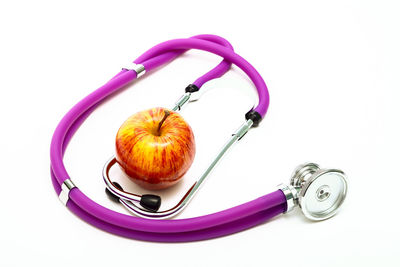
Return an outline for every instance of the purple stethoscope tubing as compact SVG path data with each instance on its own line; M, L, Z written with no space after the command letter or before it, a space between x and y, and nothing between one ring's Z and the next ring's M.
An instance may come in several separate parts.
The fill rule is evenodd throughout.
M78 188L74 186L69 193L69 200L66 205L71 211L84 220L93 225L106 231L129 238L151 241L168 242L179 242L201 240L226 235L246 229L261 223L287 210L285 194L279 190L246 203L229 209L212 214L188 219L166 220L154 220L134 217L113 211L98 204L82 193ZM193 83L200 88L205 82L219 77L229 70L231 62L241 68L250 78L256 86L259 97L259 103L255 109L262 117L266 113L269 102L268 90L263 80L256 70L245 60L234 52L232 46L223 38L213 35L201 35L186 39L178 39L165 42L153 47L133 62L143 65L147 72L165 63L172 60L187 50L196 49L207 51L221 56L223 61ZM95 108L110 95L114 93L135 79L137 75L135 71L122 70L107 83L86 97L73 107L63 118L55 130L51 144L51 174L53 185L57 194L61 193L61 186L69 177L63 162L63 155L70 140L79 127Z

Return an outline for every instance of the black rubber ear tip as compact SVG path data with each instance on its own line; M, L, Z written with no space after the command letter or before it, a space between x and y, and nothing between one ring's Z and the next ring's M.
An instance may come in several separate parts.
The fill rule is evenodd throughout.
M161 200L160 196L156 195L148 194L146 194L141 196L140 205L144 208L150 211L154 212L158 211L161 205Z
M111 193L107 187L106 187L105 191L109 198L114 201L116 202L120 202L119 201L120 198L112 193L112 191ZM117 182L113 182L113 185L119 189L119 190L123 191L122 187Z

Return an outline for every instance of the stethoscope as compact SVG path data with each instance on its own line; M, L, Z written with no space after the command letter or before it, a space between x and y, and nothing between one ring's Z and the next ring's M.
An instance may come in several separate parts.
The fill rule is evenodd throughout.
M252 128L258 126L267 111L269 103L269 96L266 84L254 67L233 51L231 44L221 37L213 35L200 35L189 38L171 40L153 47L135 60L133 66L124 68L108 82L75 105L63 118L55 130L51 145L51 176L54 187L61 201L75 214L89 223L108 232L135 239L165 242L181 242L208 239L230 234L255 226L279 214L288 212L299 206L306 217L312 220L325 220L336 214L345 199L347 191L346 175L341 171L334 169L322 169L315 163L306 163L296 168L288 185L281 184L276 191L241 205L216 213L188 219L162 220L175 216L185 208L224 154ZM135 217L113 211L98 204L89 198L73 183L66 170L63 161L63 155L70 140L79 127L97 106L109 96L146 73L172 60L189 49L200 49L220 56L224 59L214 68L188 86L173 108L174 111L181 111L184 105L197 98L203 84L213 79L221 77L234 64L243 70L255 85L259 100L258 105L245 114L245 122L232 134L227 142L198 180L189 189L180 201L174 207L160 212L161 197L151 194L140 195L124 191L118 183L111 181L109 171L116 161L113 156L103 167L103 179L106 185L106 192L113 199L119 202L132 213L142 218Z

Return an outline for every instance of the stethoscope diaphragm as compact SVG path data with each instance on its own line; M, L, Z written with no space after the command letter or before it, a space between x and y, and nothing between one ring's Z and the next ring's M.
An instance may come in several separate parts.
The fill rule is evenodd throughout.
M318 221L327 219L335 215L341 206L347 194L347 182L346 175L341 170L333 169L321 169L316 163L309 163L299 166L293 173L290 184L298 191L298 203L304 214L309 219Z

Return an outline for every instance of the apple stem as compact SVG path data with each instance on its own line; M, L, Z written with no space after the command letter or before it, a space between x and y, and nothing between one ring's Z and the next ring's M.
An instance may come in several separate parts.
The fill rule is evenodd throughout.
M162 125L170 114L171 114L168 110L164 110L164 114L165 113L163 118L160 122L158 126L158 127L157 131L160 136L160 130L162 126Z

